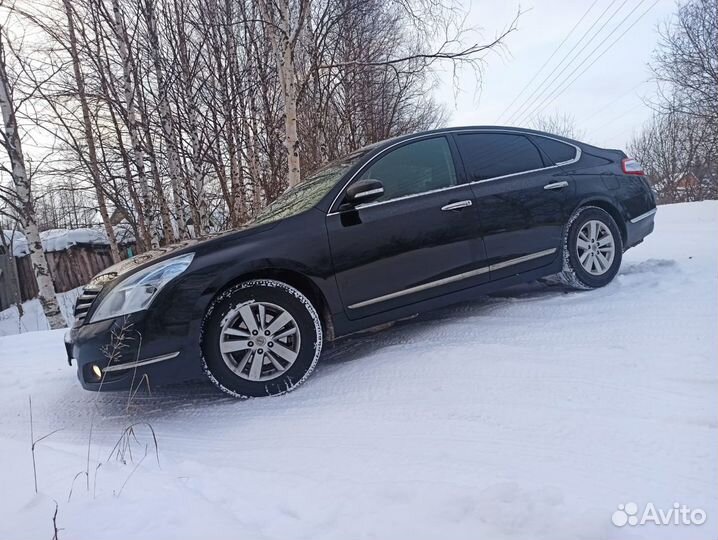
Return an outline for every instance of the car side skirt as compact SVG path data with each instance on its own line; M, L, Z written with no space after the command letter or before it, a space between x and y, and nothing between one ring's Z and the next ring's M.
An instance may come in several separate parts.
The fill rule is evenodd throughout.
M371 305L407 295L463 280L478 275L525 262L552 254L556 252L557 248L551 248L539 252L533 253L491 265L489 265L434 281L405 289L353 304L348 306L349 309L355 309Z
M562 257L556 257L552 263L534 270L514 275L429 299L417 302L356 320L349 319L344 312L334 314L334 320L335 334L338 338L420 313L463 302L494 292L507 287L533 281L543 277L559 273L562 269L563 261Z

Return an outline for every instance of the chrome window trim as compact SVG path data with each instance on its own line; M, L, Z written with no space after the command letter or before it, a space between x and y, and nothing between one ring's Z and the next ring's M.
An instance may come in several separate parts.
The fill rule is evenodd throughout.
M330 210L336 206L337 202L354 179L365 171L368 166L393 148L408 142L420 140L426 138L438 137L448 134L496 133L520 134L518 135L541 137L552 140L574 147L577 153L573 159L560 162L550 166L474 181L404 196L384 201L379 201L356 206L355 209L366 208L431 194L466 186L494 181L512 177L561 167L575 163L580 160L582 153L581 149L577 145L546 135L517 130L484 128L476 128L472 129L460 129L444 131L440 133L422 134L396 142L383 149L350 177L332 201L327 217L341 213L339 210Z
M430 282L380 296L353 304L348 306L349 309L357 309L417 292L458 281L525 262L555 253L558 248L551 248L530 254L497 263Z
M379 201L360 204L353 207L356 210L390 203L423 196L467 186L469 184L458 184L453 186L448 186L444 188L439 188L419 193L406 195L383 201ZM329 216L341 213L340 210L326 214Z
M657 212L657 208L653 208L647 212L635 217L630 220L631 223L636 223L653 215Z

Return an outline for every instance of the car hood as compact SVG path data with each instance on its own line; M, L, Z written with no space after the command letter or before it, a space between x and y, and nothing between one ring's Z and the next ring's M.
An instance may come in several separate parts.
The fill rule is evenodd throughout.
M119 262L103 270L91 279L90 286L103 286L119 277L156 262L186 253L211 248L211 244L240 239L274 227L277 222L265 225L259 225L251 223L244 227L230 230L201 237L190 239L147 251Z

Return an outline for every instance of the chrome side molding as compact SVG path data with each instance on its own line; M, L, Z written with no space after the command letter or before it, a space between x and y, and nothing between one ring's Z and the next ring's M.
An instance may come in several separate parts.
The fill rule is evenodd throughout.
M489 266L462 273L428 283L384 295L354 304L347 306L351 309L356 309L410 294L465 279L489 272Z
M638 216L630 220L631 223L636 223L653 215L657 212L657 208L653 208L653 209Z
M554 253L558 250L555 248L551 248L519 257L500 262L489 266L490 271L494 271L514 265L529 261L538 258L543 257Z
M557 248L551 248L504 261L438 280L391 293L353 304L348 306L349 309L357 309L417 292L444 285L465 279L525 262L552 254L556 252Z

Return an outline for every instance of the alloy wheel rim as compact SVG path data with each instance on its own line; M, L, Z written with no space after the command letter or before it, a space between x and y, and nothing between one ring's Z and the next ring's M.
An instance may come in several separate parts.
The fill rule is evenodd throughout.
M606 224L598 220L590 220L583 225L579 231L576 242L577 253L578 259L583 269L592 275L599 276L607 272L611 266L615 257L615 242L613 234Z
M278 305L266 302L249 301L236 306L229 311L225 317L220 335L220 351L226 366L238 376L246 380L257 382L271 380L285 373L294 363L298 357L301 344L301 338L297 322L290 313Z

